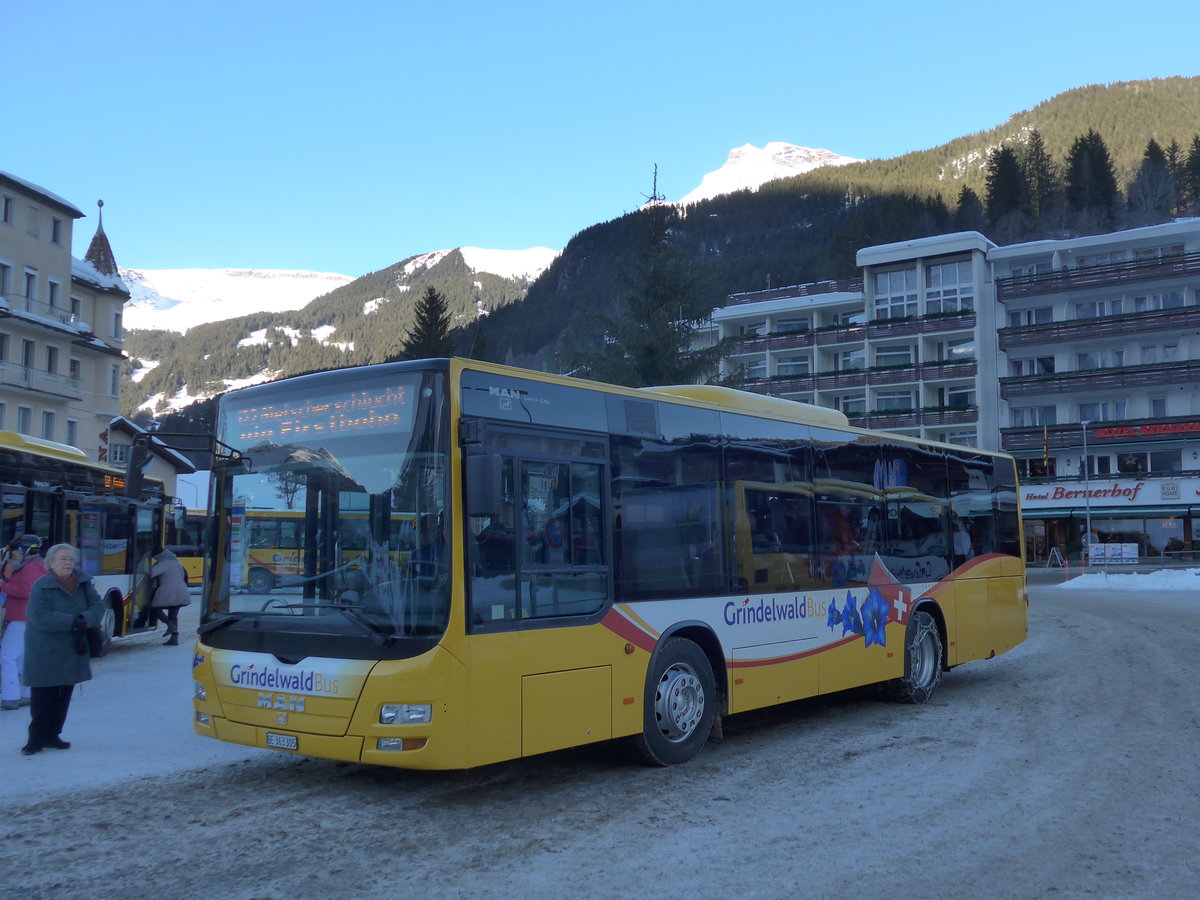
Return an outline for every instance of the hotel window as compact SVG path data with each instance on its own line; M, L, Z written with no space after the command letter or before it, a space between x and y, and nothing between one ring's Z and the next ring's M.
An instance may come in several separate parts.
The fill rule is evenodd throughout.
M14 209L14 198L8 195L4 195L0 201L0 220L5 224L13 225Z
M52 374L58 374L58 361L59 351L57 347L53 346L46 346L46 372Z
M129 445L114 443L109 445L109 462L115 465L124 465L127 461L127 453Z
M1113 350L1101 350L1077 353L1077 371L1087 371L1124 366L1124 349L1115 349Z
M749 338L761 336L767 334L767 326L765 321L759 321L743 324L739 328L739 334L743 337Z
M913 410L913 397L912 392L898 391L881 391L876 394L876 401L875 408L882 412L909 412Z
M806 356L794 356L780 357L777 362L777 374L781 376L795 377L806 376L810 374L810 359Z
M1181 291L1169 291L1155 294L1133 297L1133 306L1134 312L1149 312L1161 310L1181 308L1184 304Z
M1056 407L1052 405L1036 407L1018 407L1011 409L1013 427L1032 427L1056 424Z
M1138 474L1148 472L1148 465L1147 454L1144 452L1121 452L1117 454L1117 472L1123 474Z
M831 324L841 327L852 327L864 324L865 320L865 314L857 311L841 311L833 314L832 320Z
M109 392L111 396L120 397L120 369L119 365L114 364L110 366L110 379Z
M976 405L976 392L972 387L964 386L954 387L944 389L944 402L942 405L954 407L970 407ZM941 394L943 389L939 389L939 395Z
M918 307L917 301L916 272L915 268L875 274L874 287L875 320L892 319L917 315Z
M1120 421L1126 419L1127 400L1109 401L1079 404L1079 417L1080 421L1096 422L1101 421Z
M27 369L33 369L35 364L35 342L23 338L21 350L21 365Z
M1182 472L1182 450L1176 449L1174 450L1150 451L1149 456L1150 470L1154 472Z
M24 296L25 300L25 312L34 312L35 308L37 289L37 271L33 269L26 269L25 274Z
M0 363L4 363L8 358L8 353L9 335L5 333L0 333Z
M1125 309L1121 298L1109 300L1094 300L1075 303L1075 316L1077 320L1121 315Z
M880 345L875 348L875 362L877 366L910 366L913 362L913 348L909 345Z
M1117 264L1125 261L1126 256L1124 251L1115 251L1107 253L1100 253L1077 257L1076 268L1082 268L1103 265Z
M32 409L28 407L20 406L17 412L17 432L27 435L31 433Z
M81 361L77 358L70 358L68 365L68 373L70 378L76 380L81 380Z
M837 371L859 371L865 368L865 349L859 349L844 351L839 354Z
M973 309L973 268L970 261L961 261L954 263L933 264L926 266L925 314L966 312Z
M42 416L42 431L41 436L43 439L53 441L55 437L54 431L55 421L55 414L51 411L43 411Z
M66 444L73 446L77 446L78 434L78 421L74 419L68 419L66 423Z
M12 270L10 265L6 262L0 261L0 299L7 299L10 289L12 276L11 274Z
M52 315L58 311L59 301L60 284L56 281L47 279L47 305Z
M1021 327L1034 325L1047 324L1053 322L1053 312L1051 307L1041 307L1032 309L1009 311L1009 326L1014 327Z
M1017 377L1051 374L1055 373L1055 360L1053 356L1010 360L1010 374Z
M746 379L757 380L763 379L767 376L766 360L761 358L749 361L744 364L743 374Z
M81 307L82 303L81 298L74 296L70 296L70 309L73 319L77 321L81 315Z
M122 326L122 312L118 310L113 313L112 336L115 339L123 339Z
M6 409L6 404L0 400L0 430L3 430L5 427Z
M951 341L938 342L936 346L937 358L942 361L960 362L975 360L975 341L971 338L965 338Z
M810 325L807 318L779 318L776 323L776 333L781 333L800 332L809 330Z
M1160 345L1142 345L1141 350L1141 365L1151 365L1159 363L1175 362L1179 360L1179 349L1177 344L1164 344Z
M1151 417L1161 418L1167 416L1167 397L1152 397L1150 400L1150 413Z
M1020 265L1012 265L1010 273L1013 277L1031 276L1044 274L1048 274L1051 270L1051 263L1048 259L1044 261L1036 262Z
M50 239L53 244L61 246L63 238L63 220L58 217L52 217L51 222L51 237Z
M956 431L954 432L946 432L944 435L937 439L947 443L955 444L961 446L974 447L978 446L976 431Z
M843 395L837 399L837 407L848 416L864 415L866 411L866 401L865 394L855 394L851 395Z

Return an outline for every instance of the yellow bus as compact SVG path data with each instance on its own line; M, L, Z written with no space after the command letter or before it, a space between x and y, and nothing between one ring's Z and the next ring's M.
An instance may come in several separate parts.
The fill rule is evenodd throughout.
M228 393L220 401L216 438L226 454L214 461L213 558L206 575L194 669L194 729L205 737L310 756L422 769L468 768L600 741L623 739L645 761L666 766L693 758L726 715L879 682L898 701L924 702L952 667L1006 652L1027 637L1027 600L1014 462L1006 455L853 428L838 412L727 389L695 386L631 389L460 359L406 362L314 374ZM272 506L296 524L299 572L293 584L257 592L247 581L253 508ZM402 523L415 524L415 545L402 566L395 551ZM954 552L959 527L971 534L970 552Z
M193 586L202 584L204 561L206 555L209 515L207 509L190 508L183 511L183 516L168 521L166 548L172 551L183 567L188 584Z
M174 520L175 507L158 480L145 479L138 497L125 496L125 473L120 469L90 462L86 454L74 447L8 431L0 431L0 488L3 494L3 523L0 537L6 545L27 532L39 535L43 552L57 542L71 543L80 550L82 569L90 575L106 609L102 624L110 638L133 633L135 612L148 602L150 590L149 569L152 550L163 542L166 523Z

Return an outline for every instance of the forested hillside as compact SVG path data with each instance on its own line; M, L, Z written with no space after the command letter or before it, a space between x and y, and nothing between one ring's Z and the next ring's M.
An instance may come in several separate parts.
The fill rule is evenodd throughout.
M826 168L689 206L671 224L670 241L690 262L689 279L708 308L722 305L731 293L856 275L855 252L862 247L959 230L978 230L1000 244L1045 237L1069 237L1200 213L1200 78L1169 78L1078 88L1015 115L998 127L893 159ZM191 396L266 370L285 374L394 358L411 325L413 305L429 285L444 294L454 325L457 354L562 370L596 337L601 315L612 315L629 281L622 274L636 262L640 211L582 229L532 286L470 272L456 252L432 266L407 273L403 262L371 274L318 299L298 313L248 317L194 329L186 335L132 333L125 344L131 356L161 362L123 400L128 414L149 395L173 394L185 384ZM246 337L265 327L265 343L239 346ZM630 185L631 200L650 185L650 163L646 185Z

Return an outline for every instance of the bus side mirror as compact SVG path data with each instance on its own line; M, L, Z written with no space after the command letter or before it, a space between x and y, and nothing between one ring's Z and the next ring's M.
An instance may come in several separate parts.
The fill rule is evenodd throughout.
M471 454L466 457L464 490L468 516L499 518L502 507L502 498L501 455L493 453L486 454Z

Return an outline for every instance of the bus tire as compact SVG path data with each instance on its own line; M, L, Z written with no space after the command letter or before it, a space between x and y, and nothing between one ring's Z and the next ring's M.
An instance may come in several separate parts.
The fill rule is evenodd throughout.
M904 654L904 676L887 683L887 692L890 698L897 702L917 704L927 702L941 681L942 674L943 644L937 624L933 616L925 610L917 610L911 617L906 628Z
M273 589L274 585L274 578L272 574L269 570L258 567L250 570L247 583L248 590L252 593L266 593Z
M114 609L114 605L111 599L106 598L99 625L101 636L106 643L111 641L117 634L117 615Z
M653 657L647 676L644 704L644 725L642 734L633 739L634 755L649 765L665 766L686 762L698 753L706 741L713 724L717 700L714 675L708 658L696 644L684 638L669 638Z

